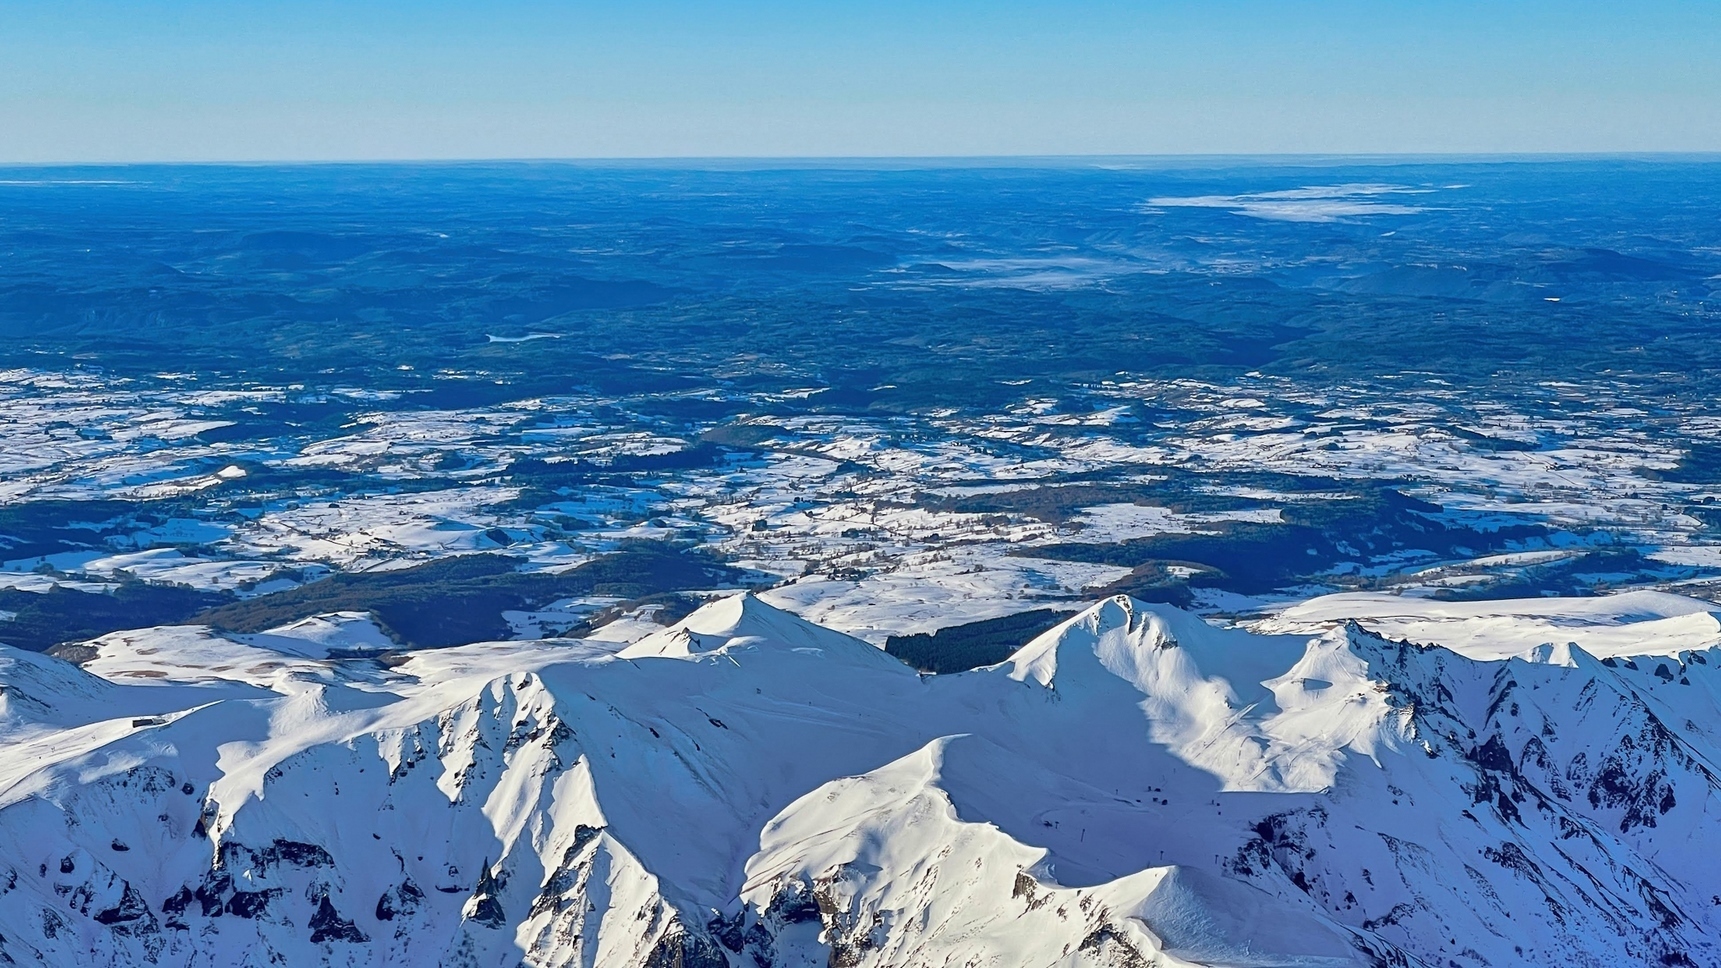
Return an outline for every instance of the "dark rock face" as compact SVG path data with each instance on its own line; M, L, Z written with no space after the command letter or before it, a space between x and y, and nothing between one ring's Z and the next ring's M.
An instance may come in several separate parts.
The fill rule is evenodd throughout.
M743 929L745 918L744 912L738 912L732 918L725 918L718 915L706 923L706 931L721 944L724 948L733 953L740 953L745 943L745 935Z
M235 891L224 907L226 913L240 918L255 919L263 916L268 912L271 901L283 893L280 889L272 888L260 891Z
M1150 962L1124 938L1118 930L1110 924L1106 924L1089 933L1081 942L1078 949L1104 959L1107 964L1122 968L1150 968Z
M499 884L487 862L472 897L471 912L466 919L471 922L495 929L504 927L507 923L507 916L497 896L499 892Z
M200 905L204 917L218 917L223 911L225 896L232 886L232 876L224 871L211 871L206 874L202 883L196 890L193 895Z
M330 868L334 866L334 860L325 849L317 845L281 839L277 839L261 849L253 849L243 844L229 841L222 844L220 850L221 866L233 869L254 869L265 872L284 864L300 868Z
M793 924L820 921L820 908L813 895L812 890L805 885L797 882L780 888L765 911L763 916L789 924Z
M301 867L334 867L334 861L325 849L316 845L280 839L276 839L264 852L262 858L265 863L271 865L282 862Z
M663 935L649 953L642 968L729 968L730 963L717 944L704 935L691 933L676 925Z
M177 918L183 914L194 898L190 887L182 886L176 893L165 900L161 906L163 913L171 918Z
M307 926L311 931L311 942L318 943L333 941L356 943L363 943L369 940L351 921L340 917L326 895L320 899L317 910L307 922Z
M564 852L561 862L548 878L530 908L530 917L552 910L561 911L567 908L585 874L584 860L587 846L593 843L603 829L582 824L576 826L573 842Z
M424 898L423 893L409 877L395 888L385 893L379 898L375 910L375 917L381 921L393 921L397 916L406 917L415 914Z
M130 925L140 923L148 924L153 927L154 919L145 900L135 888L126 885L120 903L110 908L96 912L93 917L98 923L111 926Z

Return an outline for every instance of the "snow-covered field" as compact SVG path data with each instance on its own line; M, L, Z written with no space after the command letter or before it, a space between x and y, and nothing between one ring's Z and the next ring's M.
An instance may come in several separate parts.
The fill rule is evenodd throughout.
M756 442L713 460L588 480L547 494L509 473L523 459L601 469L618 461L685 452L711 427L631 413L628 400L569 395L457 411L415 408L409 396L270 386L209 387L183 374L151 383L39 371L0 373L0 419L5 420L0 506L21 509L49 500L177 502L166 521L90 523L96 550L15 556L0 563L8 588L88 587L130 578L250 596L328 572L394 567L450 555L502 550L534 569L562 571L633 538L691 542L786 583L773 600L870 639L1007 614L1043 602L1074 602L1126 576L1128 568L1032 557L1035 545L1116 544L1158 535L1198 534L1239 522L1282 523L1285 508L1320 497L1259 482L1265 474L1286 482L1385 483L1445 507L1448 518L1484 527L1541 526L1550 535L1500 553L1453 559L1416 551L1340 564L1317 581L1330 591L1365 588L1412 593L1498 580L1572 550L1606 546L1642 552L1640 571L1622 579L1671 589L1721 573L1721 546L1690 509L1718 497L1713 488L1665 479L1682 452L1668 441L1706 438L1716 430L1697 402L1672 403L1652 415L1641 408L1582 406L1609 391L1554 383L1525 389L1515 401L1459 393L1439 380L1315 391L1281 379L1254 376L1235 385L1122 379L984 414L934 411L919 415L757 415L729 421ZM1103 481L1127 489L1174 472L1210 482L1208 491L1256 506L1217 511L1179 510L1145 498L1094 500L1051 520L1027 512L967 513L951 510L962 497L1020 492L1064 481ZM267 434L221 434L266 405L353 413L351 419L287 425ZM1249 613L1285 599L1200 592L1205 607ZM52 568L57 579L20 577Z

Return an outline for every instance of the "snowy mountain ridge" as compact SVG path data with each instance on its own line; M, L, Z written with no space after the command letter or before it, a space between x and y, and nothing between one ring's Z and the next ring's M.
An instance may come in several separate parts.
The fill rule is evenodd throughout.
M1707 860L1721 843L1714 807L1721 762L1721 660L1706 602L1637 593L1613 599L1503 603L1465 615L1442 603L1391 605L1427 627L1454 632L1464 652L1388 639L1350 620L1384 616L1387 603L1318 601L1251 630L1218 628L1173 607L1109 598L1038 637L997 667L925 677L868 644L743 595L721 600L632 645L562 641L490 643L415 653L385 665L253 637L240 643L191 626L118 633L90 642L84 666L0 647L0 964L634 966L705 968L996 966L1705 965L1721 963L1721 876ZM1515 630L1535 621L1572 636L1524 646ZM1634 625L1645 626L1643 650L1624 648Z

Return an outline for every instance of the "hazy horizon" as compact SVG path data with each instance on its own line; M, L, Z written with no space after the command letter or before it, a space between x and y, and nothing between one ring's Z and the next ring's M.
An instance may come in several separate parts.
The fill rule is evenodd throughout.
M256 158L0 161L0 170L95 168L194 167L427 166L568 166L726 169L770 165L790 168L849 167L864 169L901 167L998 168L1060 168L1069 167L1166 169L1211 164L1246 167L1251 164L1326 167L1333 165L1388 167L1402 165L1454 163L1477 164L1617 162L1655 164L1709 164L1721 162L1721 149L1704 151L1487 152L1317 153L1266 152L1138 154L857 155L517 156L327 158Z
M1624 8L1589 2L1287 4L1241 0L1193 6L1163 2L835 3L812 8L765 0L718 6L680 1L565 4L511 0L477 6L449 2L251 3L20 0L0 10L0 161L17 163L794 157L907 157L1566 154L1721 151L1721 62L1712 56L1721 7L1659 0Z

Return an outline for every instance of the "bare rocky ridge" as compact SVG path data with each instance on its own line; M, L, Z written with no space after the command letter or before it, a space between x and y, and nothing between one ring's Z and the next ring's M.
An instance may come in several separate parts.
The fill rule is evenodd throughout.
M1351 623L1274 636L1212 626L1171 606L1110 598L1041 635L997 667L925 677L870 645L738 595L626 648L574 642L484 644L411 654L393 666L300 656L172 628L96 640L84 667L0 648L0 964L175 965L213 964L904 968L956 964L1111 966L1709 965L1719 962L1716 800L1721 651L1657 638L1601 656L1562 643L1501 659L1470 640L1463 652L1390 640ZM1632 619L1573 604L1567 623L1627 635ZM1700 617L1696 604L1663 596L1648 605ZM1510 615L1490 626L1511 639Z

